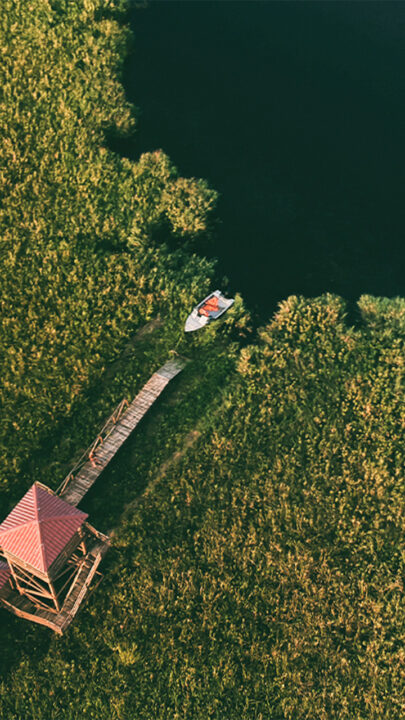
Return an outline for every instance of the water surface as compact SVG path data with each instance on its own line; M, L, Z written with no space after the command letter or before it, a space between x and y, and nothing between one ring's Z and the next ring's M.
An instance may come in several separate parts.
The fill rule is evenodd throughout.
M250 306L257 306L263 316L272 311L278 301L295 292L313 296L325 291L336 292L351 300L366 292L378 295L405 295L404 265L405 257L404 158L405 3L385 2L205 2L151 2L146 9L132 9L131 22L135 35L134 50L126 65L124 81L128 97L140 109L137 137L120 149L133 158L143 151L164 148L183 174L206 178L221 194L219 213L222 221L213 252L220 259L220 270L230 278L232 290L241 290Z

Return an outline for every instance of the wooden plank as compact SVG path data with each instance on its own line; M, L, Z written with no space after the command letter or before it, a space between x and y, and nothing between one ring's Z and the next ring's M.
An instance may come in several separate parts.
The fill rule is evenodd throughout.
M138 398L134 404L135 407L143 407L148 406L153 403L156 399L158 397L159 393L155 393L149 392L148 393L144 393Z
M133 418L138 416L140 414L144 414L145 411L149 409L149 405L145 408L143 404L138 404L131 409L130 420L133 421Z
M120 438L124 438L124 441L129 436L132 430L128 430L120 426L117 426L111 434L109 438L110 441L114 441L118 440L118 442Z
M147 400L142 398L138 400L136 404L134 404L133 409L131 413L132 416L134 410L135 411L136 411L140 409L144 410L148 409L152 405L156 398L154 398L150 400Z
M127 430L130 432L132 431L134 427L134 423L129 420L124 420L124 419L120 421L119 425L126 430Z

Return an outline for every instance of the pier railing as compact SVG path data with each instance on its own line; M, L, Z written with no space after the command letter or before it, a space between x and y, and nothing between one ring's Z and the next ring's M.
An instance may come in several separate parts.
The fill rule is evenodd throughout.
M104 442L109 436L116 425L119 422L129 405L128 399L124 398L115 409L111 416L108 419L99 432L96 438L88 448L87 448L56 490L56 494L60 495L75 476L89 461L96 466L97 460L95 456L96 451Z

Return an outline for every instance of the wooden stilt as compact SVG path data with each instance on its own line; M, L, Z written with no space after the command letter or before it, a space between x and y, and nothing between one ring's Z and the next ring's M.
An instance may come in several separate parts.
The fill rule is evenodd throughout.
M57 611L59 612L60 610L60 605L58 599L58 597L53 584L51 580L49 580L49 585L54 603Z

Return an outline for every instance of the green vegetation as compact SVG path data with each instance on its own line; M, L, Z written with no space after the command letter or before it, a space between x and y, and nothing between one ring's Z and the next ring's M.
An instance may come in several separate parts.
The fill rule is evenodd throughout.
M116 718L314 718L381 719L401 716L403 649L400 640L405 618L402 598L400 538L403 508L403 467L400 441L405 420L404 375L405 303L362 298L363 329L348 329L344 322L342 300L328 296L312 301L290 297L262 333L259 344L239 350L228 339L231 318L215 332L216 344L200 349L175 386L152 413L87 504L93 521L100 527L115 525L114 548L105 561L105 579L65 638L49 640L42 628L23 629L13 619L9 628L23 638L21 646L7 650L16 666L2 689L3 713L10 720L30 717L49 720L81 717Z
M0 432L0 493L11 492L14 500L24 486L18 482L28 457L80 401L83 391L99 380L108 362L119 354L129 335L158 312L178 317L183 305L208 286L213 264L179 250L170 255L163 239L171 235L189 242L207 229L207 215L216 198L202 181L181 179L163 152L143 155L136 164L115 155L104 146L105 132L130 133L134 123L117 77L128 37L111 11L120 4L101 0L61 1L33 0L28 3L6 0L1 9L2 102L0 109L2 132L0 140L0 166L1 302L0 335L2 422ZM171 345L176 346L176 335L170 325Z
M223 321L187 339L181 325L192 301L208 289L214 266L191 252L191 241L208 230L208 216L216 196L200 181L180 179L164 153L144 155L137 164L118 158L103 146L106 131L131 132L132 122L117 76L128 39L120 23L120 2L99 0L6 2L2 14L2 59L5 67L2 150L2 303L0 343L2 364L1 499L5 512L35 478L57 487L65 468L123 394L131 395L175 347L192 359L83 503L94 525L104 531L115 527L113 547L103 564L104 580L63 639L1 611L2 633L0 716L8 720L183 720L339 720L390 720L403 716L402 578L403 472L405 302L363 297L358 304L362 321L356 330L345 324L343 300L329 295L313 300L290 297L252 345L239 345L249 320L240 297ZM147 334L134 334L158 313L162 319Z

